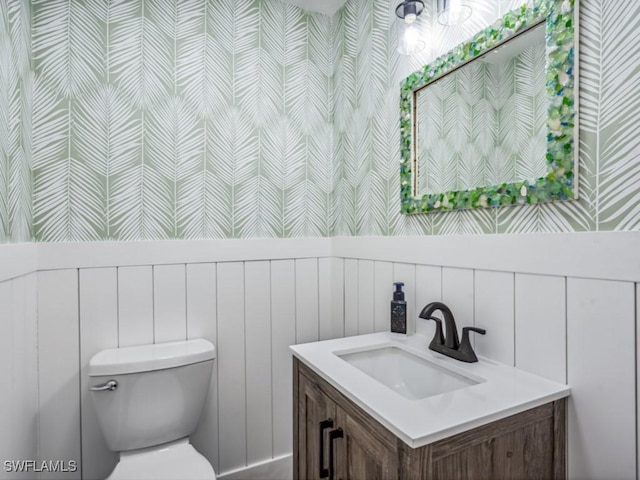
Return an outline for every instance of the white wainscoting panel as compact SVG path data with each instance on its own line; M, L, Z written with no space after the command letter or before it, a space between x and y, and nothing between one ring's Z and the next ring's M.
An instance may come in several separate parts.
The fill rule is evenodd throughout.
M516 336L515 347L516 367L561 383L566 383L566 339L566 279L562 277L522 274L515 274L515 328Z
M182 340L186 340L187 336L186 307L186 276L185 265L162 265L153 267L154 311L154 343L158 343Z
M344 259L340 258L330 258L331 278L331 283L330 287L331 291L331 338L339 338L345 336L345 310L344 271Z
M333 255L346 257L345 264L373 260L376 282L388 280L380 265L391 262L394 267L393 280L405 281L409 308L416 307L416 315L427 302L441 300L453 310L459 329L472 324L487 328L487 337L475 337L478 353L495 360L506 362L571 387L569 430L569 478L636 478L636 454L640 459L640 445L636 438L636 415L640 416L640 382L636 378L636 371L640 371L640 358L637 354L636 341L640 344L640 329L636 328L639 287L633 283L640 279L640 251L637 247L640 232L618 233L428 237L400 237L334 238L332 246ZM359 307L345 284L345 311L356 311ZM417 331L431 338L433 325L419 319ZM388 304L391 293L376 289L376 305ZM387 324L386 313L380 320L381 325ZM398 275L398 265L404 265L402 274Z
M272 458L273 425L270 413L272 409L271 346L270 338L271 334L271 302L270 279L270 261L246 262L245 267L245 313L246 335L246 386L247 408L247 464L253 464Z
M81 452L80 399L80 375L79 371L80 359L79 331L78 272L75 268L74 269L38 272L38 324L39 372L39 402L40 424L39 453L42 460L74 461L80 466ZM41 478L46 478L71 480L81 478L80 468L75 472L41 474Z
M357 298L358 304L358 334L374 333L374 322L375 318L374 307L374 291L375 287L374 270L374 262L369 260L360 260L358 263L358 294Z
M375 262L374 267L374 332L390 331L390 303L392 299L392 292L394 291L393 282L393 264L389 262Z
M37 249L38 245L33 243L24 243L20 244L0 244L0 282L30 274L36 272L38 268L37 261Z
M37 281L35 272L0 283L0 381L3 386L3 392L0 406L0 449L5 455L0 457L0 464L7 460L37 459L38 416L37 311ZM24 478L24 473L8 474L9 478ZM10 402L9 409L5 402Z
M442 297L442 267L418 265L416 268L416 316L418 316L426 305L435 301L441 301ZM435 333L436 326L434 321L417 318L417 322L416 329L417 333L424 335L428 338L432 338ZM438 311L435 315L441 318L441 315Z
M12 331L15 322L13 318L12 305L13 283L10 279L0 283L0 380L1 384L10 386L9 394L0 395L0 452L4 453L0 459L3 463L0 467L4 465L4 460L20 460L19 458L11 459L14 454L13 447L12 404L15 386L12 381L13 372L14 350L12 343L13 338ZM3 467L0 474L8 478Z
M474 271L470 269L466 269L445 267L442 271L442 300L451 310L458 326L459 330L464 326L470 326L474 325Z
M573 392L569 401L568 436L569 479L636 479L636 427L635 318L635 288L634 283L570 278L567 283L568 357L568 382Z
M279 456L286 455L292 451L292 365L291 353L288 347L296 343L295 294L295 265L294 260L276 260L271 262L271 276L272 334L271 338L272 348L272 416L274 428L273 435L273 456Z
M482 335L469 332L477 354L514 366L515 362L514 347L515 343L514 298L514 273L496 272L475 270L474 288L475 326L486 329L488 334ZM462 328L470 325L458 323L458 327L462 335Z
M209 459L218 473L240 470L290 455L292 450L292 373L289 346L300 341L316 341L321 334L330 337L342 336L344 332L344 260L321 256L327 242L310 242L320 249L310 258L305 257L310 250L303 242L270 242L266 249L253 242L243 242L238 251L232 249L234 242L221 242L234 251L208 253L203 244L196 255L224 260L247 254L248 260L188 264L177 262L171 245L187 253L187 245L161 242L146 245L152 252L150 257L136 246L114 246L115 258L120 258L124 264L104 265L111 244L80 246L76 257L67 244L45 249L61 253L65 258L57 260L63 264L80 265L81 269L51 270L38 273L41 354L39 364L42 414L40 447L44 458L82 461L84 478L103 478L115 464L115 455L106 450L88 392L87 361L101 349L191 338L205 338L216 344L217 352L212 380L198 430L192 437L193 444ZM259 256L277 246L293 246L292 258L259 260ZM145 258L156 256L165 263L135 265L136 253ZM106 252L91 268L91 254ZM57 388L60 378L69 385ZM256 251L249 252L248 245L259 246Z
M154 330L153 307L154 302L153 279L153 270L151 266L118 267L118 335L119 347L149 344L154 342Z
M296 326L296 343L304 343L318 341L319 337L318 272L318 263L317 259L297 259L295 262L295 273L296 277L295 284Z
M640 280L639 232L584 234L310 239L291 241L147 242L57 244L17 247L21 261L12 261L12 281L0 283L0 306L0 330L0 380L20 374L23 361L25 377L31 372L32 380L12 383L12 395L0 397L0 449L13 455L36 456L36 433L40 459L81 462L85 478L99 478L113 464L114 456L105 450L87 392L86 367L92 352L114 345L128 346L180 338L207 338L216 345L217 353L209 395L193 443L211 462L219 475L242 479L243 471L265 472L272 459L287 458L292 450L292 375L289 345L303 341L388 330L393 281L405 282L409 328L431 337L434 322L417 321L417 315L428 302L440 300L451 307L460 328L474 324L488 328L487 337L475 342L480 353L572 386L569 421L569 478L636 478L637 429L640 360L636 352L638 286L631 282ZM41 478L80 478L80 472L45 475ZM26 269L45 270L23 278L18 275ZM31 247L39 256L32 262L24 256Z
M258 238L236 239L198 240L121 241L107 242L54 242L40 243L36 245L37 261L37 269L42 270L123 266L189 264L303 258L331 257L331 238ZM29 247L34 244L25 244Z
M332 317L334 306L332 305L342 297L342 292L337 292L332 283L332 275L333 263L331 258L318 258L318 340L326 340L338 336L342 336L342 332L336 333L338 330L334 324Z
M246 372L245 346L244 287L244 265L241 261L230 263L219 263L217 267L218 309L218 354L219 424L220 446L219 459L221 471L233 470L245 466L247 462L246 386L244 379Z
M358 285L359 279L358 260L352 259L344 259L344 331L345 336L352 336L358 334L358 322L359 314L358 309L359 305L358 300Z
M118 461L118 455L108 449L101 432L93 401L89 388L100 383L96 380L91 380L88 374L89 361L93 355L104 349L118 348L118 296L117 269L112 267L83 269L79 271L80 341L80 367L82 446L82 479L101 480L109 475ZM111 392L101 392L103 396Z
M470 235L453 235L366 237L331 237L331 255L337 257L462 268L584 278L594 278L640 282L640 251L637 247L640 242L640 231L623 232L541 233L530 234Z
M187 280L187 333L188 339L202 338L211 341L217 350L217 311L216 264L193 264L186 266ZM196 449L208 458L215 470L219 472L218 398L218 386L217 375L219 363L216 356L213 367L213 372L208 394L203 410L198 428L191 438L192 442Z

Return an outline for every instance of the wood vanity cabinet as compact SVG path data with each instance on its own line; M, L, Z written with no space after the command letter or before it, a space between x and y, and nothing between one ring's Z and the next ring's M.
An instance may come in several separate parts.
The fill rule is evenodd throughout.
M425 480L466 479L470 480L561 479L566 478L566 400L561 399L415 449L410 447L294 357L293 361L294 385L294 451L293 455L294 479L301 480L327 479L332 480L396 480L406 479Z

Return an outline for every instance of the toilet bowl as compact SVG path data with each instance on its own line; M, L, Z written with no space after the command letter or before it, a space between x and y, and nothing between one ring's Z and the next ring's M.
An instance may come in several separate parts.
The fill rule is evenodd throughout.
M192 340L105 350L95 355L89 363L90 388L102 432L109 449L120 453L120 460L107 480L130 480L147 479L170 480L178 479L191 480L215 480L215 473L210 463L189 442L188 436L196 430L209 386L215 354L215 347L205 339Z
M215 474L211 465L185 438L173 442L143 449L120 453L120 460L116 467L107 480L147 479L152 480L174 480L178 479L191 480L208 480L215 479Z

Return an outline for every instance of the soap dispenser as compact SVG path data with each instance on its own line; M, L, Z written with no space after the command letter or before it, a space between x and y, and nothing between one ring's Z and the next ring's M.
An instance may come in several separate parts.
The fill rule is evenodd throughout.
M405 284L401 282L394 282L395 290L393 293L393 299L391 302L391 332L405 334L407 333L407 306L402 288Z

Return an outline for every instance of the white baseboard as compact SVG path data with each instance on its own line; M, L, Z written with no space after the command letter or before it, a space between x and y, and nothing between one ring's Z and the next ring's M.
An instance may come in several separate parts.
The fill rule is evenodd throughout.
M217 480L291 480L293 476L292 454L289 454L239 469L217 475Z

